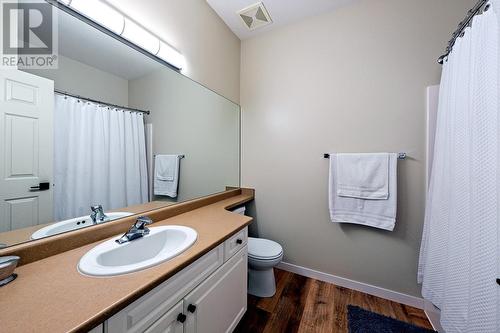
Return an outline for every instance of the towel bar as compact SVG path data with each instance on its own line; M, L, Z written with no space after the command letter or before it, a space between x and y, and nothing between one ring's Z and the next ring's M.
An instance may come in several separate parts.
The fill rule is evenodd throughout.
M178 155L178 158L181 159L185 158L185 156L183 153L182 155ZM154 154L154 158L155 157L160 154Z
M399 152L401 153L398 153L398 159L401 160L405 160L407 158L407 154L403 152ZM329 159L330 158L330 154L329 153L325 153L324 156L325 159Z

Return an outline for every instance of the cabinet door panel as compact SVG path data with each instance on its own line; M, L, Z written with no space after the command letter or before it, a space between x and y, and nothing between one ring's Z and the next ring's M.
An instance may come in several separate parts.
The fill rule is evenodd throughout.
M177 320L178 315L182 313L183 309L183 302L181 301L170 310L143 333L183 333L183 324Z
M178 273L109 319L106 322L107 333L142 333L185 296L213 272L223 264L223 246L220 245L189 266Z
M211 276L184 298L184 312L187 316L187 320L184 327L186 333L215 333L232 332L245 312L247 307L247 248L245 245L237 254L230 259ZM191 305L197 306L194 313L190 313L187 308Z

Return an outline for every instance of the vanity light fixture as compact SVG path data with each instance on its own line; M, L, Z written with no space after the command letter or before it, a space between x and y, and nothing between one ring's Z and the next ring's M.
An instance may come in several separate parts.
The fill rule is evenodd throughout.
M184 56L168 44L160 40L160 48L158 53L157 54L158 57L170 63L171 64L175 67L180 69L185 68L185 60Z
M125 18L125 25L121 36L152 54L156 55L159 51L160 47L160 42L159 38L150 33L132 20Z
M58 2L78 12L117 35L122 37L143 50L161 59L180 70L185 67L185 58L181 53L171 46L117 10L101 0L58 0Z
M101 1L97 0L72 0L69 4L72 8L86 16L96 22L110 30L119 35L123 32L125 23L125 19L123 15L117 11Z

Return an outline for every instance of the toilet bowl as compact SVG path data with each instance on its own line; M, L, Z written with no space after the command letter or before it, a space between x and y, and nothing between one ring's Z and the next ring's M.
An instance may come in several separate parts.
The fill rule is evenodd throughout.
M280 244L271 240L259 238L248 237L248 293L258 297L272 297L276 291L276 286L273 268L280 263L283 257L283 250ZM233 210L233 212L243 215L246 210L244 206Z
M248 293L255 296L262 297L272 297L276 291L276 286L273 268L280 263L283 257L283 251L281 245L268 239L254 238L248 237L248 262L249 266L248 271Z

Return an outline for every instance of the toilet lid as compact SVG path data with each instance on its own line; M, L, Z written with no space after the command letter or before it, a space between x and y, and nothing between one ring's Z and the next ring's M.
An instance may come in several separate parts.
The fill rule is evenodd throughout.
M276 242L266 239L248 237L248 256L259 259L273 259L278 257L282 254L283 250L280 244Z

